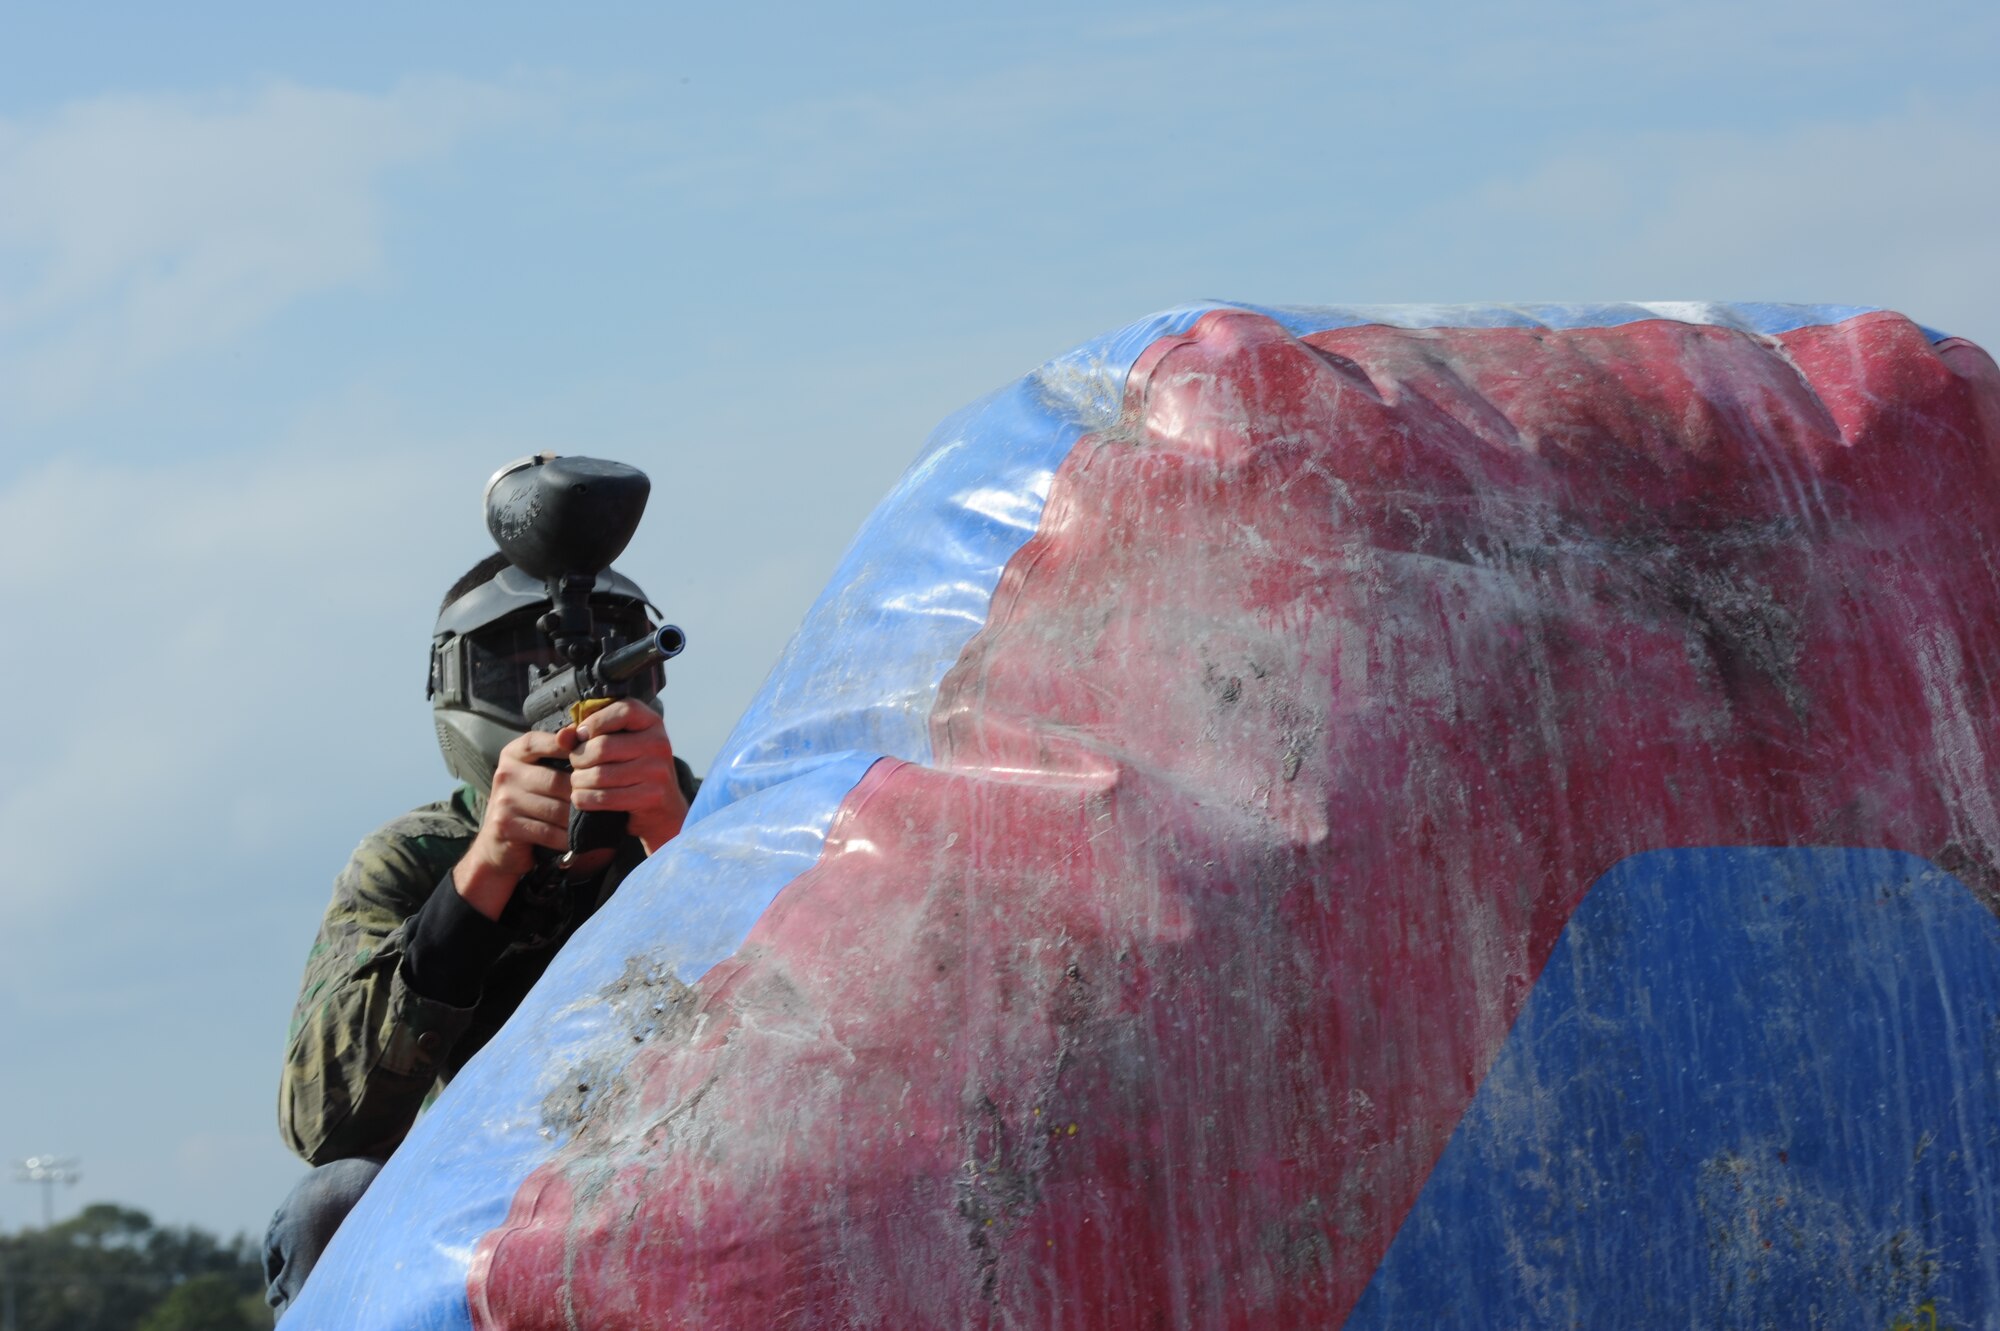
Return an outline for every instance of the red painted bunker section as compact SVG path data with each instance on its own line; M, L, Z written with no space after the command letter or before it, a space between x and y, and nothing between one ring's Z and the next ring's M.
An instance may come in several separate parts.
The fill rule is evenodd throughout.
M945 681L932 720L934 766L879 764L845 804L820 864L785 890L736 957L711 974L482 1246L469 1291L480 1328L1338 1326L1377 1266L1585 889L1622 858L1650 849L1707 845L1861 845L1929 856L1990 896L2000 832L1993 782L2000 375L1984 353L1881 314L1771 339L1660 320L1586 331L1348 329L1296 339L1262 316L1221 311L1141 357L1118 425L1079 444L1058 474L1038 533L1006 568L988 621Z

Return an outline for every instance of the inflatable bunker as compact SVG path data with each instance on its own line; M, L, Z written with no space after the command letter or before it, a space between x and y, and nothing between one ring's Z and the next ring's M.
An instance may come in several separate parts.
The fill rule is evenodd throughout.
M2000 1325L2000 734L2000 373L1984 352L1889 313L1842 308L1677 304L1518 308L1177 309L1087 344L950 419L864 528L716 764L685 833L632 877L393 1158L286 1320L289 1330L630 1328L1957 1327Z

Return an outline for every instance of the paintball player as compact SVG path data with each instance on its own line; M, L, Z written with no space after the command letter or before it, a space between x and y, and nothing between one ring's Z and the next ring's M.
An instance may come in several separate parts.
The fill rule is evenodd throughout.
M558 732L531 732L521 710L536 672L562 663L535 621L551 607L545 586L494 554L471 569L446 593L433 634L429 692L446 765L461 784L450 797L399 817L365 839L341 874L309 957L294 1015L279 1097L281 1129L290 1148L315 1167L280 1206L266 1237L270 1304L282 1315L335 1231L429 1100L497 1031L565 943L644 857L677 835L699 783L674 753L658 712L659 668L637 692ZM592 614L614 645L636 641L652 629L644 592L615 570L606 570L590 591ZM627 832L618 847L539 866L568 847L571 808L626 812Z

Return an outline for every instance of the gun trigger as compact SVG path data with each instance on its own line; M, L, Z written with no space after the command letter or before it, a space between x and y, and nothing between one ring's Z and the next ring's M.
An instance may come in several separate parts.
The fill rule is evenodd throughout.
M614 700L605 698L582 699L569 707L571 725L579 724L591 715L609 705Z

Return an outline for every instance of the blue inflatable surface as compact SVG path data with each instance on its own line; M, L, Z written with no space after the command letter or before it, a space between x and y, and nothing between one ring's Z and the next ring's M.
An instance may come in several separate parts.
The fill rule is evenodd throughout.
M1596 885L1571 920L1520 1018L1348 1327L1811 1327L1839 1331L1991 1325L2000 1302L2000 923L1959 881L1909 856L1870 851L1709 849L1651 853L1624 863Z

